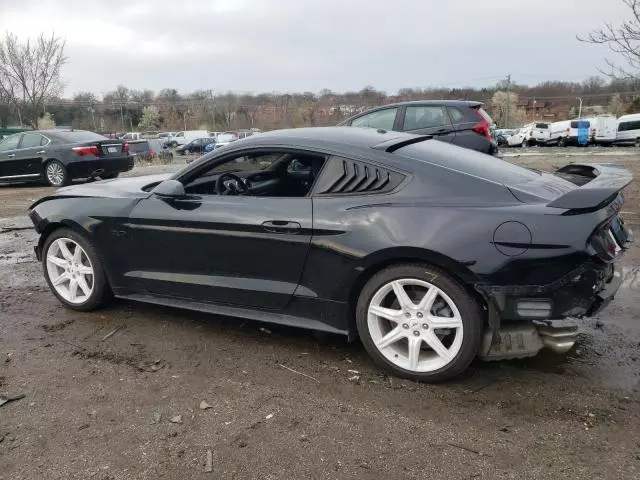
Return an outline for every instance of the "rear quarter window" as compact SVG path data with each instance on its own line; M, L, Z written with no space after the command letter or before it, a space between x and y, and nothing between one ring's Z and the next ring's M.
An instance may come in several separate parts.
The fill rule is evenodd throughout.
M107 139L105 136L97 134L93 132L83 131L76 131L72 132L55 133L55 137L64 142L71 143L85 142L94 141L99 141Z
M549 127L549 125L545 123L537 123L536 125L535 123L535 128L542 129L548 129Z
M497 158L493 156L473 151L468 149L451 147L444 151L440 150L440 144L435 149L430 140L409 145L398 149L394 153L416 160L437 165L497 183L504 184L522 184L539 178L539 174L525 168Z

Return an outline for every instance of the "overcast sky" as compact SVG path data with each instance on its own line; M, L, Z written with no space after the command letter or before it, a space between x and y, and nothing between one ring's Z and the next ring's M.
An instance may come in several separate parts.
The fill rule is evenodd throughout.
M533 84L549 79L579 81L598 72L608 49L578 42L574 35L601 26L604 21L619 22L629 16L622 0L171 0L0 0L0 32L9 30L23 37L52 31L66 38L68 62L63 72L67 96L79 91L91 91L99 95L121 84L137 89L173 87L184 93L198 89L231 90L241 92L357 90L368 84L391 93L402 87L423 87L443 85L452 87L492 85L509 72L517 83Z

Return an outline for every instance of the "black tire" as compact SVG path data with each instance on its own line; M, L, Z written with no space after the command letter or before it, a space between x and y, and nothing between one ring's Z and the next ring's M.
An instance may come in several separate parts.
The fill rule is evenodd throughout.
M640 138L637 138L635 141L634 145L636 148L640 148Z
M117 172L113 173L105 174L101 175L101 178L105 180L108 179L113 179L118 177L119 176L119 172Z
M42 252L42 258L43 272L48 285L51 290L61 303L74 310L81 311L91 311L97 309L112 297L112 293L98 255L93 245L81 235L72 230L65 228L60 228L52 232L46 239L43 245ZM47 254L52 243L56 240L62 238L67 238L75 242L82 247L90 261L93 269L93 289L87 300L82 303L78 304L71 303L62 297L56 290L52 284L48 273L47 258Z
M563 137L559 137L557 143L558 147L566 147L566 141Z
M478 302L462 284L442 270L425 264L413 263L393 266L384 269L377 273L366 283L359 296L356 311L356 320L359 336L366 350L377 364L400 377L427 382L439 382L456 376L465 371L477 355L482 341L483 325L482 311ZM368 307L375 293L384 285L391 281L402 278L411 278L426 281L439 288L452 299L461 315L464 333L461 347L457 355L446 365L438 370L422 373L406 370L392 363L382 355L375 345L369 332L368 321Z
M45 165L44 170L45 178L49 184L54 187L60 187L70 184L70 179L66 168L59 160L49 160Z

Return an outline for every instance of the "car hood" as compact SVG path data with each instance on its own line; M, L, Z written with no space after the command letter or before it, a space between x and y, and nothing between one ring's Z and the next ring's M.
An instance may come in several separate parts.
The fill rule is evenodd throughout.
M83 197L124 198L145 198L149 196L149 191L152 187L166 179L170 178L171 174L156 174L152 175L107 180L90 183L68 186L56 190L54 194L40 199L33 204L30 208L32 208L46 200L58 198Z

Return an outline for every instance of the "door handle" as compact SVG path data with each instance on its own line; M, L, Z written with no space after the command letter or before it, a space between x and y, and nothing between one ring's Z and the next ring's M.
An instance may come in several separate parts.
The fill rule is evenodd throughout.
M8 154L7 157L9 158L13 158L17 155L13 154Z
M293 222L282 220L274 220L270 221L266 221L261 224L262 228L266 231L272 233L298 233L301 229L301 225L297 222Z
M36 154L45 154L46 152L45 150L41 150L41 151L36 152Z

